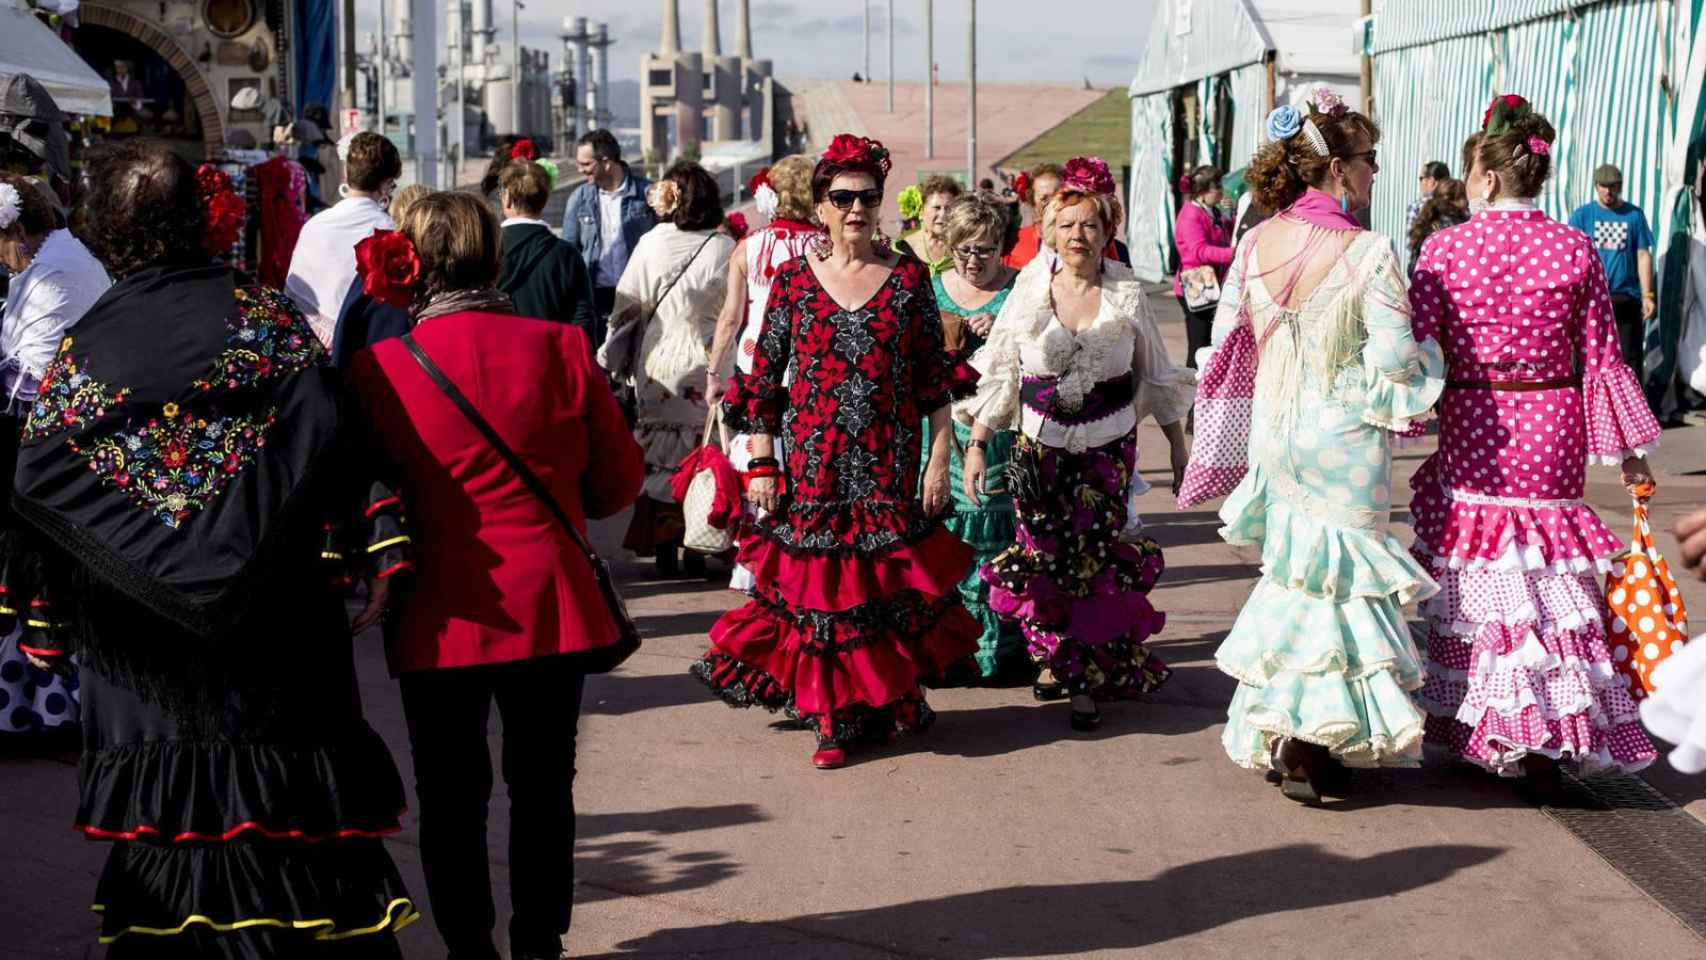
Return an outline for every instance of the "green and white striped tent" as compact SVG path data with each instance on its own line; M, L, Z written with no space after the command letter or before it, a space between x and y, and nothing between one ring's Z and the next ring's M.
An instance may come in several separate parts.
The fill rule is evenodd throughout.
M1174 160L1176 139L1194 141L1197 157L1229 171L1245 166L1261 143L1263 121L1270 110L1269 61L1273 62L1273 95L1280 103L1303 100L1324 82L1340 92L1347 102L1356 103L1360 95L1359 65L1352 38L1361 7L1357 0L1159 0L1129 93L1132 100L1131 190L1126 227L1136 273L1145 280L1158 281L1168 274L1173 255L1172 228L1176 205ZM1175 131L1176 95L1193 88L1201 110L1195 130Z
M1700 48L1702 0L1458 0L1442 3L1377 0L1371 36L1375 114L1383 133L1380 152L1383 171L1375 189L1372 225L1408 248L1403 234L1406 207L1415 195L1416 172L1423 161L1443 160L1461 177L1461 144L1478 126L1484 109L1494 95L1519 92L1558 128L1553 177L1539 200L1559 220L1593 197L1592 171L1601 163L1616 163L1624 172L1626 198L1646 210L1664 256L1677 236L1687 237L1692 199L1686 189L1688 143L1698 144L1701 77L1688 71ZM1650 344L1675 343L1682 317L1679 289L1662 290L1665 311L1649 333ZM1656 385L1668 382L1675 360L1649 353L1650 395L1657 399ZM1660 265L1664 276L1678 286L1682 277Z

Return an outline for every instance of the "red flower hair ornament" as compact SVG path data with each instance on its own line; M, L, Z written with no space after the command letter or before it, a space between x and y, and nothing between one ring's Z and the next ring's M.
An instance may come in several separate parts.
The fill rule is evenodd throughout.
M229 176L211 164L204 164L197 168L198 193L206 211L206 223L203 239L204 248L210 256L219 256L230 250L240 237L247 209L245 201L234 192Z
M396 230L378 230L358 243L355 248L358 271L362 279L364 293L381 302L400 309L408 309L421 277L422 265L415 247L406 235Z
M1014 192L1022 203L1029 204L1032 198L1032 179L1027 171L1020 171L1014 178L1011 185Z
M525 160L532 161L537 159L538 154L536 146L531 139L525 138L516 141L511 148L510 160Z
M1111 195L1116 192L1116 185L1108 164L1098 156L1072 158L1065 164L1062 182L1062 189L1084 194Z
M1519 95L1507 94L1493 98L1483 115L1481 130L1492 137L1505 133L1510 124L1532 112L1529 102Z
M856 135L843 133L836 136L822 155L822 161L847 168L871 172L885 180L893 166L888 149L878 141Z
M747 181L747 196L752 197L756 196L760 187L765 186L772 186L770 178L771 166L763 166Z
M732 212L725 218L725 226L733 238L738 241L746 236L749 232L749 224L744 214L737 212Z

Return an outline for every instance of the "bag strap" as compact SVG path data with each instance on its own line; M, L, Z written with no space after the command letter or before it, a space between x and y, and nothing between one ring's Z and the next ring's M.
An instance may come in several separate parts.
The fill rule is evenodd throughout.
M633 346L629 354L629 361L623 375L632 380L638 362L642 339L650 322L655 316L664 301L691 266L699 254L717 236L718 230L712 230L684 263L680 269L663 288L653 305L652 309L640 320L633 336Z
M502 458L528 489L546 508L554 518L569 534L577 546L596 567L599 560L598 555L539 477L502 438L459 389L430 358L409 332L400 339L424 371Z

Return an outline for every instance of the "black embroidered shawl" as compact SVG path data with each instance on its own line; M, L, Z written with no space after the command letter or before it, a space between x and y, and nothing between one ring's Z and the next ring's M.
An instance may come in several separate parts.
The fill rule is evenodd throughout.
M219 636L236 623L277 559L297 559L320 532L329 489L350 480L351 463L339 463L341 410L335 375L307 323L283 295L267 288L237 286L229 268L212 266L148 268L115 284L78 323L49 367L25 427L15 477L14 504L20 517L52 540L98 581L200 637Z

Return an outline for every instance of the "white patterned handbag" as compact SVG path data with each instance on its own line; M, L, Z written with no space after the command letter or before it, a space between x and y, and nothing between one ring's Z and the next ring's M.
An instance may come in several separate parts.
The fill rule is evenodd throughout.
M714 470L702 467L694 475L682 500L684 520L683 544L685 548L706 554L720 554L730 549L734 543L732 527L721 529L710 525L709 515L717 496L717 480ZM726 427L722 423L719 404L713 404L706 422L702 445L710 445L713 427L718 431L719 449L727 452L729 440Z

